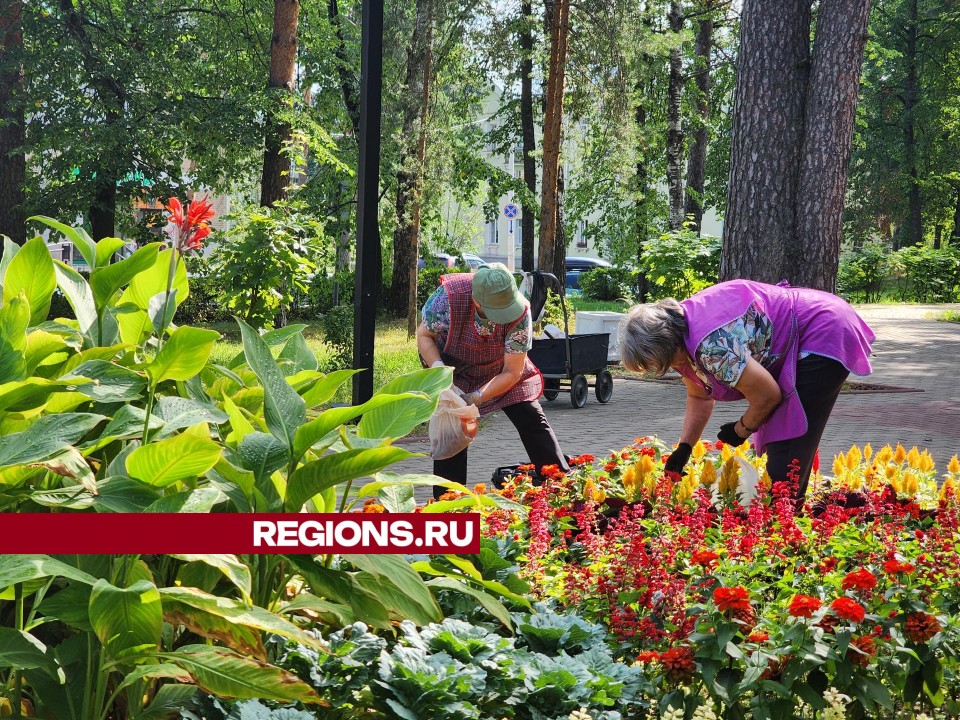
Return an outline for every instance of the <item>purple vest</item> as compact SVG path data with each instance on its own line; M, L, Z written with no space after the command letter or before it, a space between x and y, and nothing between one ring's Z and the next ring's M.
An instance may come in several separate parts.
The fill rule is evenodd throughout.
M782 393L782 402L754 436L758 453L764 452L768 443L798 437L807 431L807 420L796 391L797 363L801 352L829 357L838 361L857 376L871 373L870 347L875 338L873 331L844 300L830 293L804 288L778 286L745 280L735 280L714 285L681 302L689 326L685 344L690 357L703 369L697 356L697 347L711 332L743 316L752 304L768 317L772 326L771 356L778 359L767 369L777 381ZM703 387L715 400L725 401L744 399L740 392L706 373L710 379L710 387ZM688 368L681 374L703 386L696 373Z

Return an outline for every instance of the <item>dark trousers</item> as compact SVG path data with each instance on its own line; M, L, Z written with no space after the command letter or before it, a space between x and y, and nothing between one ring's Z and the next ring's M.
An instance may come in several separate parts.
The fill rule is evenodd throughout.
M808 428L804 435L791 439L769 443L767 447L767 469L773 482L787 480L791 465L795 460L799 464L797 496L798 507L802 507L812 469L813 461L830 414L849 372L841 363L833 359L817 355L810 355L798 361L797 370L797 392L807 418Z
M545 465L557 464L563 472L569 471L569 466L552 429L538 401L517 403L503 408L504 413L516 428L531 463L539 469ZM467 459L468 447L449 459L434 461L434 475L466 485L467 479ZM434 486L434 498L439 497L447 490L440 486Z

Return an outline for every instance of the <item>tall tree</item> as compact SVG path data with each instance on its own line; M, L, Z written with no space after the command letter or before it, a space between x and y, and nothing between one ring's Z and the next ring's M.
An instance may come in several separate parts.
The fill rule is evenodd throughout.
M284 118L282 108L288 104L293 95L295 84L298 27L300 6L299 0L274 0L273 32L271 46L268 89L275 94L275 109L268 116L265 135L260 202L261 206L270 206L286 198L290 184L291 161L289 151L294 132L288 118Z
M677 230L682 226L684 219L684 189L683 166L684 137L682 129L682 93L684 82L682 37L684 18L679 0L672 0L667 17L673 45L669 58L668 103L667 115L668 121L666 144L667 152L667 178L669 202L669 215L668 222L671 230Z
M916 136L916 128L918 96L918 74L917 70L918 56L918 0L907 0L907 10L904 31L906 38L904 57L906 71L903 92L903 143L909 180L908 201L908 215L905 235L909 243L920 244L923 240L923 231L921 193L918 163L918 152Z
M398 317L408 317L411 311L416 309L416 282L420 229L420 219L423 185L423 169L426 145L426 114L429 107L432 69L432 50L433 0L417 0L414 30L407 52L406 72L402 96L401 152L397 173L396 228L394 234L393 274L391 283L389 307Z
M692 124L690 148L687 163L684 213L699 234L702 223L709 133L711 78L711 56L713 47L715 0L705 0L700 8L694 50L693 79L696 90L695 105L696 112Z
M547 0L548 25L550 30L550 49L547 84L544 99L544 112L542 146L542 187L538 267L542 270L548 271L561 278L565 273L565 256L556 250L559 211L558 180L562 140L566 65L570 28L570 0Z
M6 235L18 244L24 244L26 237L24 203L24 189L26 166L24 144L25 113L22 96L23 90L23 74L22 53L23 47L22 24L23 0L0 0L0 235Z
M843 200L851 129L854 121L870 0L825 0L821 3L814 49L815 71L810 73L810 1L790 0L775 4L754 0L745 0L741 24L741 37L731 145L731 156L721 273L722 280L743 277L769 282L785 279L832 291L836 283L837 262L813 272L804 267L809 253L818 258L836 258L841 240ZM830 195L816 200L824 213L817 215L808 192L798 192L800 176ZM836 113L825 128L815 127L830 112ZM804 234L799 229L797 219L802 219ZM805 111L814 112L805 121Z
M536 197L537 181L536 159L534 155L536 148L533 91L533 54L534 48L532 3L528 0L522 0L519 42L521 53L519 67L521 95L520 100L520 115L522 136L523 166L523 178L531 199ZM533 202L525 200L522 204L521 231L521 268L528 272L535 270L535 217L537 209Z

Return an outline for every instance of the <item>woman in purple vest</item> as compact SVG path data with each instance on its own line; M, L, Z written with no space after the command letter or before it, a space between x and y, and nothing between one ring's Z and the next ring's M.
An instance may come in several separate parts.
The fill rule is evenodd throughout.
M621 344L622 364L629 370L663 374L671 367L681 374L687 390L686 412L678 446L665 463L665 470L681 473L713 412L714 401L748 400L747 409L736 422L721 425L717 438L737 447L754 434L757 453L767 452L767 470L774 481L787 480L791 463L799 463L798 505L803 502L816 451L841 387L849 374L866 375L872 372L869 359L874 333L845 301L827 292L740 280L713 285L681 303L671 299L634 307L623 323Z
M423 321L417 330L417 343L421 359L427 367L447 365L454 367L454 384L468 404L476 404L482 416L501 409L516 427L531 462L539 469L545 465L557 465L564 473L570 469L537 398L542 394L543 382L541 374L526 356L532 345L532 321L529 305L518 289L513 276L503 264L482 265L475 273L450 274L442 277L440 287L430 296L423 309ZM434 475L465 484L467 480L467 449L451 458L434 462ZM444 489L438 486L434 488L435 497L443 493Z

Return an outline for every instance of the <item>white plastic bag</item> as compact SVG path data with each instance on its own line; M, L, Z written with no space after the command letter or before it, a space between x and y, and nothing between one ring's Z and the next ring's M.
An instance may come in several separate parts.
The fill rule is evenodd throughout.
M447 389L441 393L437 409L429 422L429 436L431 443L431 455L434 460L443 460L452 457L467 447L477 435L479 411L475 405L467 405L453 389Z

